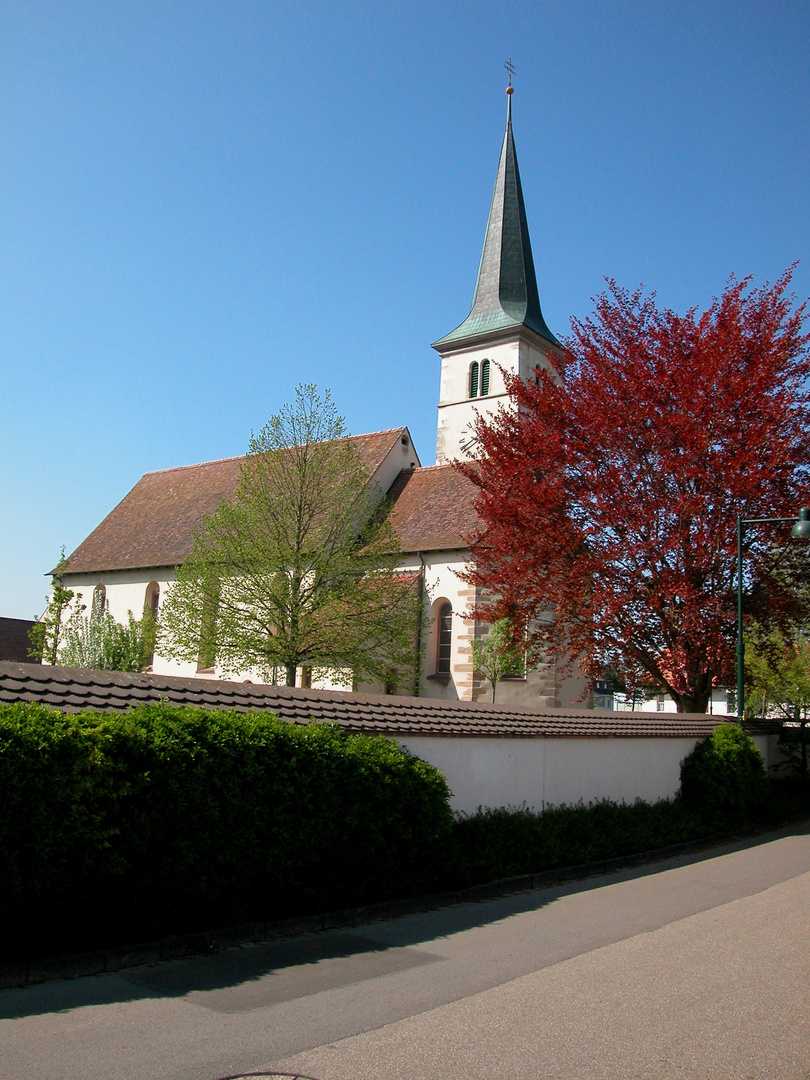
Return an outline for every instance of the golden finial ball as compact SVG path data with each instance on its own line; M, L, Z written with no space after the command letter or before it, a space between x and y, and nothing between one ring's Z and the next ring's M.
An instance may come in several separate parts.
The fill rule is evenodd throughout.
M514 89L510 84L506 89L506 93L510 95L514 93Z

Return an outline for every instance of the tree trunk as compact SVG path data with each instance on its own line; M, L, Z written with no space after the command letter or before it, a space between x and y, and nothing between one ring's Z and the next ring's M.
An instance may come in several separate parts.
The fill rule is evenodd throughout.
M294 663L285 665L286 671L286 685L289 687L295 687L296 683L296 679L297 665Z
M707 712L710 695L709 693L696 694L692 695L679 695L675 696L677 711L679 713L705 713Z
M801 779L803 783L807 783L808 772L806 732L806 716L802 718L802 710L800 706L794 705L794 720L799 722L801 757Z

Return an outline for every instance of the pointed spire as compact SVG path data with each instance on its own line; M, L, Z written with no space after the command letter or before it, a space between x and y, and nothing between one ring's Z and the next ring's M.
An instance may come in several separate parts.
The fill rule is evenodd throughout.
M541 310L512 129L511 111L512 89L510 72L506 127L472 306L468 317L460 326L433 344L440 351L444 346L457 345L485 337L493 332L525 326L553 344L558 342L545 323Z

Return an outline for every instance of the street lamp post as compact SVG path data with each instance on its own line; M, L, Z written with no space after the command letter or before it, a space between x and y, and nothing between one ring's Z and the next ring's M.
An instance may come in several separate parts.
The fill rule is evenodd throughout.
M745 712L744 685L744 653L745 649L743 631L743 585L742 581L743 559L743 540L745 525L778 524L792 523L791 537L799 539L810 539L810 508L802 507L798 517L750 518L737 517L737 565L736 569L737 581L737 714L738 724L743 725Z

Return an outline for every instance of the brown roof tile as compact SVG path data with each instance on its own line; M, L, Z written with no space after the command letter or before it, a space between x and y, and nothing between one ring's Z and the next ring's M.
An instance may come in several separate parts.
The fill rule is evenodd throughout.
M37 701L72 713L94 708L107 713L124 713L132 703L165 701L221 709L271 711L291 723L332 722L352 731L393 736L446 736L543 738L578 737L684 737L699 738L708 734L726 718L700 714L616 713L566 709L537 712L526 708L506 708L490 703L475 703L298 689L244 683L105 671L91 671L0 661L0 702ZM747 724L749 734L779 732L778 723L766 721Z
M77 573L178 565L189 554L193 536L205 517L213 513L221 501L231 497L235 489L244 455L145 474L125 497L68 558L66 573ZM404 427L393 430L356 436L351 439L372 475L405 431Z
M475 486L450 464L402 471L389 492L393 505L389 516L403 552L464 549L470 546L470 542L480 528L480 522L473 505L476 492Z

